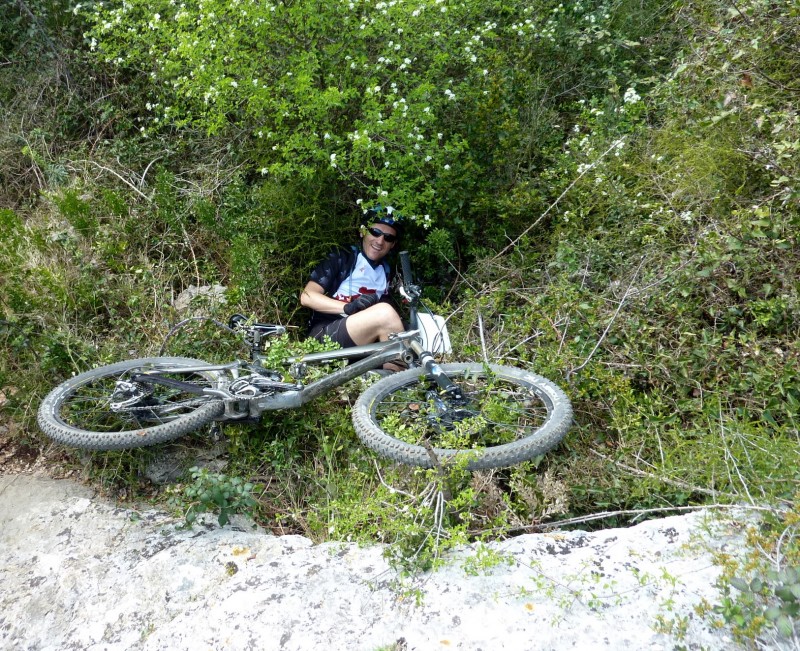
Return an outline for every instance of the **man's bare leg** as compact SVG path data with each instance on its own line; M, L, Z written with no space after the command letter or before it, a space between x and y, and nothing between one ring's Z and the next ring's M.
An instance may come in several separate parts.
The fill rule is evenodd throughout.
M378 341L386 341L390 334L403 331L403 325L399 316L393 307L386 303L378 303L347 318L346 325L347 331L356 345L362 345Z

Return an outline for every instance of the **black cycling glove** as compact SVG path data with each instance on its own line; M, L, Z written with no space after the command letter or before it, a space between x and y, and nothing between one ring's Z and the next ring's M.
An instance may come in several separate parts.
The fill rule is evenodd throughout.
M379 297L377 293L370 294L362 294L356 299L344 305L343 312L348 316L368 308L375 304L379 301Z

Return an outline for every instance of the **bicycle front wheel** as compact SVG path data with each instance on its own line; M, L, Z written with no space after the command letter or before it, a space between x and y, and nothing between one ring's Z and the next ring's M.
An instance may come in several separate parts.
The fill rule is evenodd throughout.
M178 369L206 365L203 361L187 358L156 357L130 360L90 370L68 380L57 387L45 397L38 411L37 421L42 431L56 441L75 447L92 450L117 450L152 445L173 439L199 428L220 416L224 410L224 403L218 398L199 395L160 385L142 385L131 380L136 373L164 369L159 374L165 377L215 388L220 375L219 371L183 372Z
M445 465L463 459L467 469L474 470L511 466L545 453L555 447L566 434L572 423L572 406L562 390L546 378L516 368L471 363L443 364L442 369L461 390L463 398L458 400L443 393L422 368L409 369L378 381L360 396L353 409L353 420L356 431L363 443L384 457L410 465L429 468L439 463Z

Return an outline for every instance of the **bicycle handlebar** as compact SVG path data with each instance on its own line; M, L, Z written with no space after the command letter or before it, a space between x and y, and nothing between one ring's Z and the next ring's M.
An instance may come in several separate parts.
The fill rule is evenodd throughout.
M413 281L410 262L410 256L408 251L402 251L398 254L399 258L403 277L403 285L411 285Z
M421 288L417 285L413 283L413 276L410 261L410 256L408 251L401 251L398 255L401 268L402 282L400 292L414 307L421 295Z

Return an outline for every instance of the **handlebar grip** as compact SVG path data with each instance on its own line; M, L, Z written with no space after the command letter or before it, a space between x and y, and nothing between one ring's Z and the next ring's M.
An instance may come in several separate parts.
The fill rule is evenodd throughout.
M409 252L407 251L402 251L398 254L399 258L403 277L403 283L406 285L412 284L413 280L411 268Z

